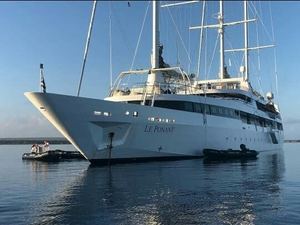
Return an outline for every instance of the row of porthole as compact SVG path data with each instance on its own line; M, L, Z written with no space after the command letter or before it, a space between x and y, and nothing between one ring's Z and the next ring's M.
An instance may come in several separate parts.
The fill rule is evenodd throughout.
M258 141L259 142L260 141L264 141L264 139L262 138L258 139L260 138L257 139L253 138L253 142ZM232 138L235 140L233 141L237 141L238 138L236 137ZM244 138L244 141L248 141L248 139L246 138ZM227 142L229 139L229 137L226 137ZM252 138L249 138L250 143L252 140ZM243 141L243 138L240 138L240 141Z
M98 111L94 111L94 115L101 116L101 115L104 116L112 116L112 113L110 112L104 112Z
M133 117L138 117L138 112L136 111L135 110L132 114ZM131 114L129 113L131 112L127 111L126 110L125 115L129 116Z
M156 122L171 123L175 123L175 119L162 118L156 117L148 117L148 121ZM136 111L135 110L132 114L133 117L138 117L138 112ZM129 116L131 114L129 113L131 112L127 111L126 110L125 115Z
M175 119L168 119L156 117L148 117L148 121L156 122L171 123L175 123Z
M110 112L104 112L98 111L94 111L94 115L101 116L112 116L112 113ZM137 117L138 117L138 112L136 111L135 110L132 114L132 116ZM130 115L130 113L131 112L127 111L126 110L125 115Z

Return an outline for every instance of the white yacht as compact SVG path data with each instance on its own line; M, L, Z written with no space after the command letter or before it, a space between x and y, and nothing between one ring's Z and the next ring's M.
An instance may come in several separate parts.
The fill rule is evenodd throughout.
M123 162L145 160L159 160L201 157L204 149L240 149L240 145L244 144L248 149L252 149L260 152L281 149L283 142L283 127L279 110L273 99L273 94L269 92L265 98L252 88L249 77L248 62L249 51L266 47L252 47L248 46L248 23L252 21L248 16L247 1L244 1L244 18L237 22L224 22L223 7L223 1L219 3L218 24L214 25L202 25L190 29L204 29L212 27L218 29L220 54L218 79L202 80L196 79L194 75L186 73L179 67L172 67L165 63L162 57L162 49L159 39L159 22L158 17L159 1L152 1L153 19L153 39L151 61L151 68L143 70L133 70L122 72L118 77L108 96L103 100L87 98L78 96L72 96L41 92L26 92L26 96L32 103L61 133L65 137L92 163ZM229 77L224 61L224 29L228 26L242 23L244 31L244 47L235 51L242 51L244 55L244 61L240 69L241 77ZM146 77L145 83L123 86L123 80L130 76Z

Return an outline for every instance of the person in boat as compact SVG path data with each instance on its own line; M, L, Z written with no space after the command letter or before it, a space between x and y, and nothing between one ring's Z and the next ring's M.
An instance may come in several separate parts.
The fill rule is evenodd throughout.
M39 154L43 153L43 146L37 145L36 144L37 150L37 154Z
M241 144L240 147L241 151L244 152L248 151L249 149L246 148L245 144Z
M37 152L37 144L33 144L31 148L31 153L36 154Z
M49 151L49 143L46 141L44 141L43 150L46 151L44 152Z

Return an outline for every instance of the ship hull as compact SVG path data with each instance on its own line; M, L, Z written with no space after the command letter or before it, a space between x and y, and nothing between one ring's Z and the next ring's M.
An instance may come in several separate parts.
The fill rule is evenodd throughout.
M60 132L65 137L93 164L102 164L118 162L130 162L156 160L162 160L179 159L201 157L205 148L218 149L222 150L229 149L239 149L240 144L244 144L249 148L260 152L281 149L283 141L283 131L275 131L271 136L268 129L249 124L243 124L240 120L196 113L162 108L141 105L71 96L43 93L34 93L25 93L26 96L33 104ZM277 142L274 145L274 134Z

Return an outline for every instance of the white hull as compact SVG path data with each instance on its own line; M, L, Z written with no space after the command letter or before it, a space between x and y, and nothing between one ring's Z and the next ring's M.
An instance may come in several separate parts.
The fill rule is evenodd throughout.
M119 160L134 159L155 159L186 157L201 157L204 148L219 149L239 149L241 144L245 144L247 148L259 151L265 151L281 149L283 142L283 130L272 130L279 144L275 144L271 137L269 128L256 126L255 124L245 124L240 120L196 113L162 108L117 102L62 95L43 93L25 93L26 96L53 125L91 162L102 161L109 159ZM234 104L245 111L256 110L236 100L222 100L207 98L206 100L218 105ZM109 134L113 132L112 144ZM138 112L136 116L133 116L134 112ZM152 122L151 118L156 118Z

